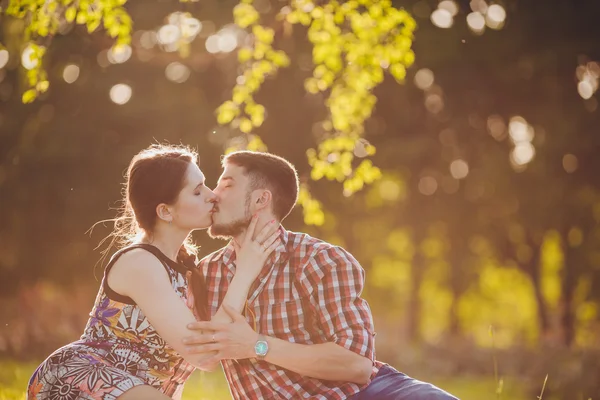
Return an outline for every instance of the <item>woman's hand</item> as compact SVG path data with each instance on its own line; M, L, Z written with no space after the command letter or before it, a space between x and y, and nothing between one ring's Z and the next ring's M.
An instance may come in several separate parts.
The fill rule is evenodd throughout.
M273 220L266 224L255 236L256 226L258 222L258 216L254 216L249 226L242 244L234 243L234 247L236 254L236 270L252 279L256 279L268 257L280 243L278 225Z

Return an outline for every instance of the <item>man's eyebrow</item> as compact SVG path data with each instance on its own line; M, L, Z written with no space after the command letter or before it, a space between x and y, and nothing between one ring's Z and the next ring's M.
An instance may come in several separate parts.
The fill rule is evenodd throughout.
M219 179L219 183L220 182L228 180L230 181L234 181L234 178L230 176L224 176Z

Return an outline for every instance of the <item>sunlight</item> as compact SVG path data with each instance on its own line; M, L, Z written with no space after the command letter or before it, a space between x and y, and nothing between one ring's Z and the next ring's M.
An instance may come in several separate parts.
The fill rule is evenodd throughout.
M118 84L113 86L110 90L110 99L115 103L121 105L126 104L130 99L132 95L132 89L129 85L125 84Z

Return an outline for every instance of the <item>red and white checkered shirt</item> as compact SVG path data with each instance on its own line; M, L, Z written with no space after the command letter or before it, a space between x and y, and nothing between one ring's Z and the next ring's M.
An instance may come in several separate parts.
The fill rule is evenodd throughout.
M364 270L351 254L341 248L311 237L307 234L290 232L280 228L282 242L273 253L249 292L247 319L260 333L295 343L310 344L332 342L374 361L373 376L377 373L382 364L375 361L374 332L371 312L367 302L360 297L364 281ZM223 360L222 364L234 399L292 399L305 398L329 400L346 399L364 388L354 383L327 381L309 378L261 360L253 359ZM204 258L200 264L207 281L208 299L212 315L216 313L227 291L235 272L235 253L231 244Z

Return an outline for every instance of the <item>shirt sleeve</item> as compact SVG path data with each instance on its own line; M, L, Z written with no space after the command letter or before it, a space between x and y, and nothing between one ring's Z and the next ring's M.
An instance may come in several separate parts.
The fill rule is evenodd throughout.
M364 270L353 256L340 247L330 247L319 251L310 259L304 270L303 288L308 294L321 328L328 341L333 342L351 351L368 358L374 361L375 356L374 345L374 329L371 311L367 301L360 297L363 289L365 274Z

